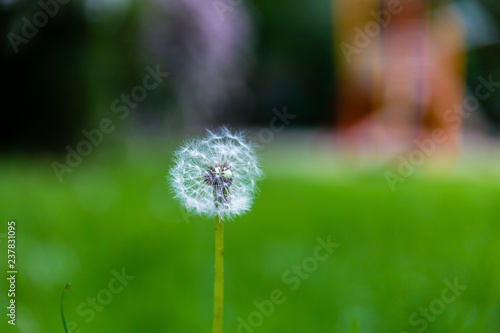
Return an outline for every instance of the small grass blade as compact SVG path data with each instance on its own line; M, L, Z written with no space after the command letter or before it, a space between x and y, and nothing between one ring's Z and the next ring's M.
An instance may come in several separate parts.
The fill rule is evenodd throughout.
M71 284L68 282L63 290L61 297L61 315L65 333L70 333L69 330L65 317L63 309L63 302L64 296L66 292L69 288Z

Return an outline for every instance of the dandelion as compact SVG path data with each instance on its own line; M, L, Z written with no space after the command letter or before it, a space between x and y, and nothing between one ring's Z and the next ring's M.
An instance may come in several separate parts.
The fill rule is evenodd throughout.
M175 164L169 174L171 185L176 197L185 207L188 211L209 217L215 218L215 268L213 333L222 332L223 286L223 221L231 219L246 212L250 209L256 190L256 182L262 175L254 148L246 139L241 132L232 133L229 129L223 127L216 131L208 131L207 136L202 139L186 141L175 153Z

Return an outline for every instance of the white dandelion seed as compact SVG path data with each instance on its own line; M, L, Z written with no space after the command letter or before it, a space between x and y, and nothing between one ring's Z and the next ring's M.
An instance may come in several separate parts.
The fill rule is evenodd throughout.
M171 169L169 173L170 182L176 198L185 206L187 210L198 214L212 217L218 216L225 220L244 213L250 209L256 189L256 182L262 175L254 148L241 132L234 133L225 127L223 127L216 131L208 131L207 136L202 139L188 140L174 153L175 159L175 164Z

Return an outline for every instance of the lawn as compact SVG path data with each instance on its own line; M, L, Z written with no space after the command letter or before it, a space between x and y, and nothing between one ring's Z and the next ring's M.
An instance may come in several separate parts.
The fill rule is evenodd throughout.
M444 176L422 171L416 173L391 191L384 178L385 165L354 168L323 148L273 143L263 151L262 163L266 176L251 212L225 225L225 332L364 332L500 332L500 176L489 158L462 161ZM65 296L65 313L72 332L210 332L212 311L214 222L185 213L172 198L165 181L173 147L140 141L127 148L100 147L60 183L51 168L52 159L45 157L3 156L0 165L1 249L6 254L7 220L16 220L17 280L16 289L17 325L1 332L63 332L59 308L62 290L69 280L73 284ZM1 304L7 304L6 280L2 279ZM6 327L6 308L2 306L0 327ZM1 267L5 271L5 257Z

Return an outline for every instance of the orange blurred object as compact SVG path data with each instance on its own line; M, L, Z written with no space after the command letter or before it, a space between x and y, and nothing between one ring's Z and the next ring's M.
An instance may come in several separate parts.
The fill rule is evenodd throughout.
M339 101L338 125L342 146L347 153L356 157L361 155L385 159L420 149L423 142L434 146L428 158L450 162L457 156L460 146L461 121L459 117L450 117L450 111L460 114L457 105L461 105L464 97L464 31L460 18L449 6L430 11L425 1L373 0L364 1L338 0L334 9L336 17L336 42Z

